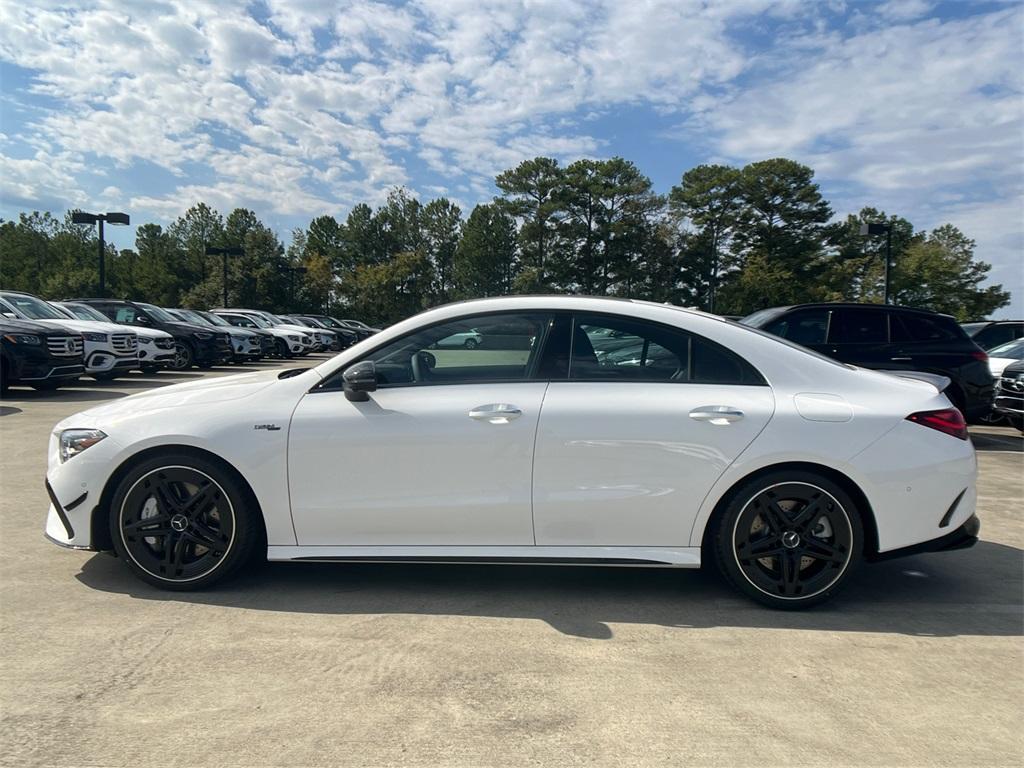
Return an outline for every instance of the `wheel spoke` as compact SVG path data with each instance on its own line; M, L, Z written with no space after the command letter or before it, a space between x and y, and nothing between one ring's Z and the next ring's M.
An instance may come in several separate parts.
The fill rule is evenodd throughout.
M189 532L192 539L199 544L213 550L223 551L227 544L227 537L198 521L193 521L192 528Z
M180 504L175 498L174 492L166 481L160 479L153 488L153 492L157 499L159 505L169 517L180 511Z
M764 519L775 534L780 535L786 530L789 524L785 513L774 499L767 495L762 495L758 501Z
M200 514L206 510L203 508L212 498L216 492L211 483L206 483L180 505L180 511L185 514L191 517Z
M809 502L791 521L791 525L793 529L803 536L808 535L813 527L821 517L825 511L822 498L819 496Z
M773 556L779 553L783 550L779 537L775 536L770 536L759 540L746 542L742 545L737 547L736 553L739 560L753 560Z
M838 564L844 563L847 555L838 548L830 543L814 537L809 537L802 542L802 554L815 559Z
M778 559L780 575L780 587L783 594L787 596L792 596L796 594L800 582L799 571L800 560L793 550L786 550L778 555Z
M147 518L143 518L124 525L123 530L127 533L139 531L144 532L148 535L154 535L154 532L149 529L150 526L165 524L169 522L171 515L167 514L160 514ZM166 527L159 530L167 531Z

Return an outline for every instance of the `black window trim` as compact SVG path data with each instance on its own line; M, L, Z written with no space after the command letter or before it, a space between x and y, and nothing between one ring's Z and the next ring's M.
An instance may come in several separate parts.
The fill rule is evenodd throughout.
M407 336L441 325L455 321L499 315L526 314L534 313L548 315L550 319L543 330L535 348L540 352L529 360L527 369L523 377L499 379L489 379L482 381L446 381L413 383L380 384L378 389L421 388L441 386L461 386L487 384L537 383L549 380L536 378L536 372L546 351L546 345L555 317L561 311L542 308L516 310L508 309L488 311L446 319L422 326L399 338L381 343L336 371L310 389L307 393L312 394L320 392L338 392L343 390L342 379L343 372L348 368L367 359L383 348Z
M416 388L484 384L539 383L612 383L644 385L658 384L712 386L770 386L764 374L749 360L721 344L691 330L667 323L631 315L596 311L537 308L517 310L494 310L442 320L420 327L406 335L410 335L451 321L498 315L538 313L546 314L551 318L543 330L537 345L539 352L528 364L529 368L524 377L509 379L490 379L478 382L467 381L387 384L380 385L378 389ZM659 380L613 379L606 378L584 379L570 379L571 362L578 315L628 320L659 326L669 331L687 334L723 351L727 354L737 358L758 376L761 381L740 383L723 381ZM570 337L569 364L565 376L557 378L552 377L538 378L537 373L548 351L547 347L557 316L570 316ZM335 371L308 391L309 395L324 392L340 392L343 388L341 380L344 370L367 359L394 340L379 344ZM692 356L693 343L688 345L688 354ZM688 363L688 371L692 369L692 358Z
M564 381L568 383L615 383L645 385L657 384L721 386L769 386L767 380L761 371L744 357L721 344L691 330L667 323L629 315L604 312L593 312L574 310L572 314L572 322L570 330L570 364L565 379L551 380L547 381ZM655 380L599 378L570 378L575 339L577 317L582 315L589 317L603 317L618 318L658 326L671 332L687 334L692 342L687 345L688 360L687 365L688 377L692 370L693 340L698 339L725 352L726 354L737 358L760 378L759 382L696 381L688 379Z

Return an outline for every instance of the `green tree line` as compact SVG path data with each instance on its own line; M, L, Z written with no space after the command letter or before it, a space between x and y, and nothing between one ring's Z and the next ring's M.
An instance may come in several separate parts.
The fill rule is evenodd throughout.
M229 259L227 284L230 304L276 310L337 312L384 324L451 300L520 293L577 293L641 298L740 315L768 306L810 301L882 301L885 236L861 236L863 222L887 222L892 229L892 299L896 303L947 312L961 319L982 318L1010 301L1001 285L982 286L991 266L975 258L973 240L950 224L921 232L903 217L869 207L838 221L807 166L781 157L743 166L702 165L686 171L667 195L659 195L633 162L617 157L606 160L581 159L566 166L551 158L537 157L499 174L494 181L499 193L491 202L476 205L467 215L446 197L423 203L404 188L394 188L379 208L357 203L343 220L327 214L294 231L288 248L251 210L237 208L225 217L200 201L166 228L151 222L137 227L134 249L106 250L108 294L171 306L219 306L224 288L221 257L205 255L209 246L241 248L243 254ZM0 225L0 285L55 298L95 294L97 279L95 231L35 211Z

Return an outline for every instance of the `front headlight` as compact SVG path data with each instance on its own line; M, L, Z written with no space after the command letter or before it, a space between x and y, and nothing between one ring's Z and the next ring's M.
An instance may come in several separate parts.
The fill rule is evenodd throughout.
M42 342L39 336L23 334L7 334L2 337L15 344L19 343L29 345L38 345Z
M151 338L142 337L140 336L138 340L139 340L139 344L144 345L148 345L154 342Z
M108 335L103 333L89 332L82 332L82 336L84 340L92 342L104 343L108 342Z
M63 463L106 438L106 434L99 430L91 429L68 429L60 432L60 458Z
M300 337L296 335L288 335L287 338L292 341L296 342L300 342Z
M214 334L205 332L194 332L193 335L196 339L203 340L208 340L212 338Z

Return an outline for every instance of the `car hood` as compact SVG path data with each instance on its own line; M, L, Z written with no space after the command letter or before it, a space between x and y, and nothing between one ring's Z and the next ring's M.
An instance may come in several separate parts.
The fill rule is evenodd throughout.
M302 333L306 335L311 335L315 329L289 324L281 324L273 326L279 329L297 333Z
M118 326L120 327L132 330L139 336L145 338L174 338L168 333L158 329L139 326Z
M191 332L208 333L227 333L227 329L222 329L210 326L201 325L185 322L175 322L173 323L167 323L168 326L172 326L177 330Z
M109 334L118 333L135 333L135 328L131 327L98 321L72 319L43 319L35 321L45 325L68 328L78 332L105 333Z
M1013 358L997 358L989 357L989 369L993 376L997 377L1001 375L1006 368L1014 363L1019 362Z
M254 394L278 381L280 370L268 370L214 378L210 378L157 388L115 400L85 411L81 415L87 418L102 420L178 407L240 400Z

